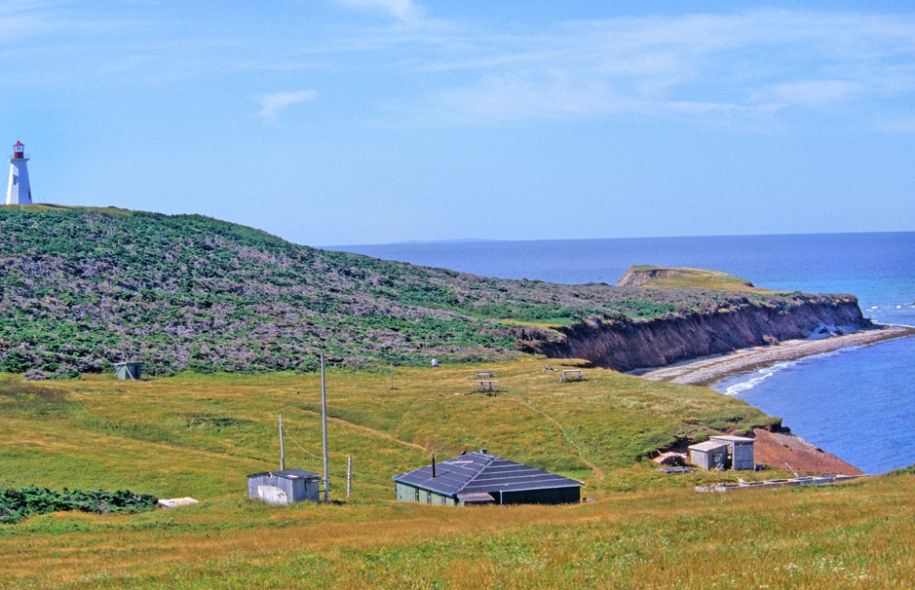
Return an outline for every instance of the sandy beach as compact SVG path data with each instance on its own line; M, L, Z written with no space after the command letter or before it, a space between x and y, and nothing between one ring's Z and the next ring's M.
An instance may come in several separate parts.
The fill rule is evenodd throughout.
M806 339L788 340L775 345L760 346L737 350L729 354L683 363L648 371L642 374L644 378L654 381L666 381L683 384L709 385L729 375L745 372L782 361L795 360L807 356L825 353L843 348L873 344L885 340L915 335L915 328L900 326L885 326L878 328L845 335L813 340Z

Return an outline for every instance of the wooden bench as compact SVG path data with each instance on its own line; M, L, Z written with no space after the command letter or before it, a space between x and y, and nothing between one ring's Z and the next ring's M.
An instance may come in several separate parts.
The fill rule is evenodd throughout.
M561 382L574 381L584 381L584 374L582 370L579 370L563 370L561 373Z

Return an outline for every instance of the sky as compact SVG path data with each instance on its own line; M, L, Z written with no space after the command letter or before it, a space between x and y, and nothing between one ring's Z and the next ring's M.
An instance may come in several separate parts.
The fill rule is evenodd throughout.
M319 245L462 239L551 239L915 230L915 3L880 1L782 2L467 0L265 0L250 2L0 0L0 142L25 142L36 202L120 207L168 213L198 213L263 229L300 244Z

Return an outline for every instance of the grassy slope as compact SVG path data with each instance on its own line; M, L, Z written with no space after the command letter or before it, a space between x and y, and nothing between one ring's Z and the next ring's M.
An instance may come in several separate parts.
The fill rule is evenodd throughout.
M244 498L244 474L273 466L276 457L275 414L283 412L291 465L319 471L318 381L312 376L277 374L254 377L185 375L143 383L123 383L103 376L46 385L25 384L17 377L0 379L0 486L37 484L55 487L127 487L165 497L191 495L204 501L196 507L126 516L46 515L0 529L0 587L285 587L305 583L314 587L514 588L663 587L910 587L915 558L907 549L915 540L912 474L827 489L786 490L721 496L694 494L691 485L734 476L711 474L663 477L635 458L685 433L698 437L711 427L740 429L770 420L748 405L701 388L657 384L603 370L589 370L587 382L562 384L535 359L493 365L504 392L494 398L475 394L465 377L476 368L398 369L393 373L335 371L330 374L332 477L340 483L346 455L354 455L356 495L346 505L272 508ZM426 462L433 447L441 457L475 446L583 479L591 502L579 506L454 509L393 503L390 476Z
M593 317L653 318L666 314L784 303L785 297L694 288L667 290L611 287L607 285L558 285L535 281L498 280L298 246L256 230L195 215L170 216L117 209L39 207L0 208L0 372L41 371L54 377L109 370L112 362L133 357L147 362L150 371L164 375L187 369L203 372L236 371L312 370L318 348L353 365L426 364L430 358L468 361L512 358L520 340L543 337L543 328Z

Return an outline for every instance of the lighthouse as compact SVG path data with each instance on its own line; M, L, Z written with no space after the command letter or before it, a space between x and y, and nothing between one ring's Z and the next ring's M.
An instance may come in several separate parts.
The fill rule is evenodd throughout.
M10 169L8 185L6 196L6 205L19 205L32 203L32 198L27 166L28 158L24 150L24 145L21 141L17 141L13 146L13 151L10 160Z

